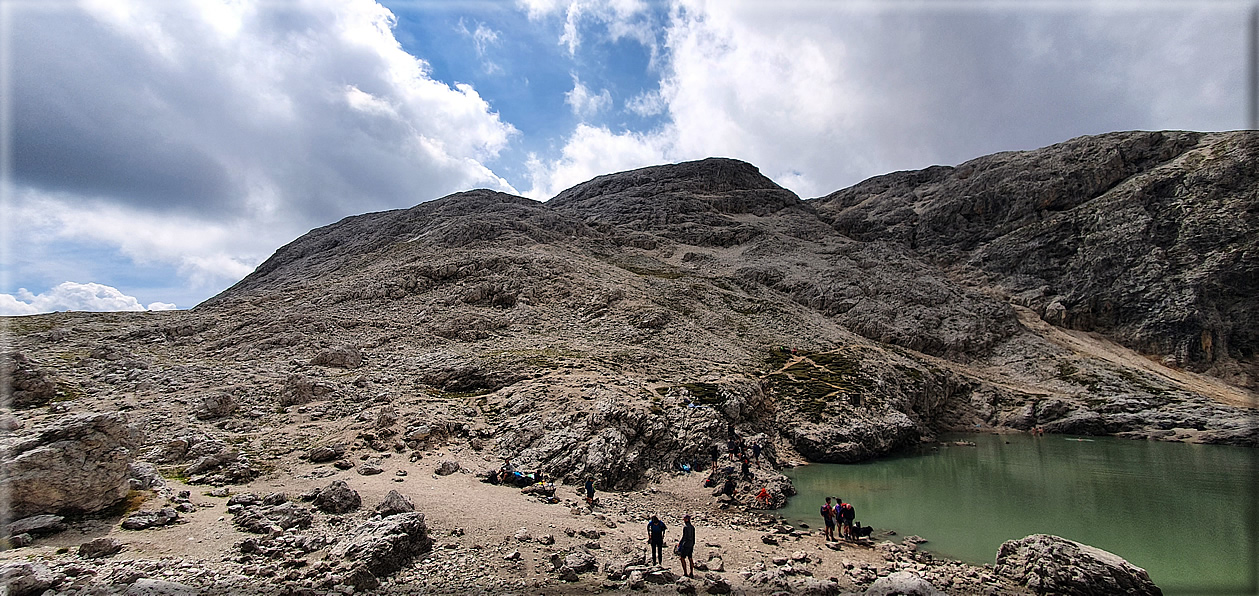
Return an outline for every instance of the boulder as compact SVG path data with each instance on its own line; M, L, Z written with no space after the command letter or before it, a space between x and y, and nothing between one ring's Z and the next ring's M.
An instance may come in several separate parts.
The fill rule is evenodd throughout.
M125 596L195 596L199 593L194 587L171 581L146 578L139 578L126 589Z
M116 539L105 537L101 537L80 545L78 551L79 556L85 558L99 558L111 556L121 551L123 547L122 543Z
M318 491L314 500L314 506L319 510L325 513L334 514L348 513L357 510L361 505L361 496L347 485L346 481L338 480L333 482L328 486Z
M6 473L0 480L0 494L8 494L10 498L9 515L16 518L48 513L67 513L82 514L96 512L115 504L126 496L128 489L129 466L141 439L139 431L129 425L125 416L117 413L70 415L24 435L7 438L0 442L0 466Z
M1089 594L1124 594L1146 596L1162 594L1161 590L1151 581L1146 571L1109 552L1053 535L1037 534L1017 540L1008 541L1001 545L996 558L996 572L1037 593L1085 596Z
M309 461L313 463L323 463L340 459L346 452L346 446L339 444L334 445L324 446L313 448L308 454Z
M398 514L414 512L415 508L414 503L408 498L395 490L390 490L383 501L376 508L376 512L383 517L387 517Z
M891 596L895 595L912 596L945 596L945 593L936 588L917 574L907 571L897 571L874 581L864 592L864 596Z
M596 558L588 552L580 551L576 551L567 555L564 559L564 565L579 573L595 570L597 564Z
M195 415L198 419L207 420L220 418L228 416L235 411L237 407L237 403L235 399L231 394L224 392L217 392L205 395L199 398L197 407L195 411Z
M168 508L164 508L159 511L145 511L135 512L122 521L121 528L128 530L142 530L154 527L160 527L174 523L179 520L179 515L174 509Z
M374 475L383 473L383 468L379 463L367 461L369 462L363 462L357 469L357 473L361 475Z
M23 518L8 525L6 531L6 536L14 536L22 534L29 534L33 536L52 534L65 530L64 517L57 515L46 514Z
M459 471L462 468L458 462L448 460L442 462L435 470L436 474L444 476L453 474Z
M23 562L11 561L0 564L0 584L8 596L37 596L61 584L65 579L65 575L53 571L44 565L36 562Z
M331 367L346 368L357 368L362 364L363 358L362 353L356 348L348 346L335 348L321 351L309 362L313 365L319 365Z
M405 567L418 555L430 551L432 543L427 531L424 514L413 512L394 515L378 520L370 521L358 528L353 534L338 542L330 554L347 561L361 563L377 578L385 577Z
M37 367L35 363L20 352L11 352L0 355L0 382L4 383L3 393L9 395L11 406L19 409L36 407L46 404L56 396L57 390L56 379Z
M296 527L301 528L309 527L314 519L308 508L298 506L291 502L285 502L275 505L243 505L234 512L234 524L245 531L261 534L266 534L271 532L273 528L288 529ZM233 509L229 499L229 511Z

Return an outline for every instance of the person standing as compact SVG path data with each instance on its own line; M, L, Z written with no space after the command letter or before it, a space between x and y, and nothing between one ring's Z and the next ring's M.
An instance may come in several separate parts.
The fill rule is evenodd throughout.
M762 447L761 443L759 440L753 443L752 448L754 459L759 465L759 458L761 453Z
M716 468L719 460L720 454L720 448L714 443L710 445L710 453L712 461L712 465L714 469Z
M852 524L855 517L855 508L849 503L841 502L837 507L839 521L841 534L846 540L852 540Z
M684 576L693 577L694 568L693 553L695 542L695 529L691 522L691 516L688 514L683 517L684 524L681 541L678 544L676 554L679 556Z
M648 542L651 548L652 561L654 565L661 565L663 557L664 536L667 526L653 513L647 526Z
M832 497L826 497L825 502L821 507L820 512L824 522L826 542L836 542L835 531L835 510L832 505Z
M593 475L587 475L584 486L586 494L586 502L592 509L594 506L594 496L595 492Z

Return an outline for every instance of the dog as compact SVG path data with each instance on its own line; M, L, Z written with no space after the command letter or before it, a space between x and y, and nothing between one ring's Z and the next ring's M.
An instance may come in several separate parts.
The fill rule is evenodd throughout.
M851 533L853 537L858 539L863 538L868 538L873 532L873 527L863 527L860 522L855 522L851 529Z

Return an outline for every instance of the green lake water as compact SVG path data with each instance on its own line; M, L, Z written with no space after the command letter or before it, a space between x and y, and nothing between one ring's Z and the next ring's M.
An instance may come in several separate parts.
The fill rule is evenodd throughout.
M1259 495L1256 486L1259 450L1234 447L1129 440L1100 437L1081 440L1066 436L992 435L968 434L941 437L946 440L974 441L976 446L942 446L915 454L851 465L813 464L786 471L799 493L780 513L790 521L821 528L819 509L825 496L837 496L855 505L856 519L878 531L892 529L898 536L919 535L929 541L920 547L939 555L976 564L993 563L1001 542L1038 533L1052 534L1110 551L1147 570L1153 581L1167 594L1254 594L1256 590Z

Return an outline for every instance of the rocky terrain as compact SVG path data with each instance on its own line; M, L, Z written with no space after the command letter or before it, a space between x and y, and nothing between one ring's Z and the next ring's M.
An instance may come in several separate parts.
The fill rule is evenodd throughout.
M544 203L479 189L400 210L356 216L315 230L283 247L241 282L188 312L62 313L5 319L3 452L10 546L4 560L44 559L44 569L8 571L68 594L112 586L125 591L168 579L197 590L231 593L263 573L278 591L382 590L418 582L431 591L583 590L653 582L636 530L653 504L677 521L684 510L699 515L705 531L724 533L709 554L736 570L667 586L669 590L866 591L904 569L938 587L967 592L1030 589L1082 573L1007 572L925 560L908 547L844 546L839 555L795 529L777 546L759 540L780 522L753 509L751 490L718 502L682 466L707 470L710 448L733 436L765 446L748 485L767 486L774 507L794 493L779 467L788 462L856 462L914 447L952 429L1026 430L1259 446L1256 406L1257 133L1136 132L1084 137L1042 149L985 156L957 166L888 174L821 198L802 200L740 161L712 159L600 176ZM554 497L474 481L506 460L558 482ZM572 490L589 475L605 496L600 507L582 507ZM489 536L479 507L510 512ZM68 552L92 538L105 540L83 555ZM663 500L659 489L691 478ZM578 534L586 525L602 525L595 538ZM810 562L793 559L800 540Z

